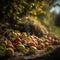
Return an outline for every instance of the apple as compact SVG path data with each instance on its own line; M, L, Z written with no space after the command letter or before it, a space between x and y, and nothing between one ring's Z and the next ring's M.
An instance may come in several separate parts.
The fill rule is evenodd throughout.
M54 40L52 39L48 41L50 42L48 43L53 44L54 42Z
M26 53L26 49L24 45L20 44L19 45L18 44L16 48L18 52L22 52L24 55Z
M47 42L45 42L45 47L49 46L49 43Z
M29 44L28 42L28 46L33 46L37 47L37 46L34 42L30 42Z
M14 49L10 48L7 48L6 53L7 56L14 56Z
M34 46L31 46L29 51L31 51L29 52L34 54L37 50L38 49Z
M43 43L39 44L41 45L41 49L44 49L45 48L45 44Z
M19 38L17 38L16 41L17 44L21 44L22 40Z

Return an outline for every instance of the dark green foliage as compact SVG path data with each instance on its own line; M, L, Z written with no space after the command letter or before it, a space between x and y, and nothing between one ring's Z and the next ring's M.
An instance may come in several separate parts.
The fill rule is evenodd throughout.
M35 8L37 2L39 2L39 1L33 0L27 1L29 0L0 0L0 28L1 32L0 33L5 32L6 29L11 29L9 28L16 30L20 30L21 32L26 31L24 32L29 32L33 31L31 30L33 27L31 26L33 26L33 22L29 21L31 20L26 20L25 17L31 14L28 12L31 11ZM42 0L40 0L41 3ZM5 31L2 31L3 30ZM31 27L32 27L32 28L31 28Z
M30 18L27 16L31 16L35 18L36 17L40 16L41 15L45 16L46 12L45 13L46 9L45 11L46 8L44 8L46 1L44 0L0 0L0 31L1 29L0 33L6 31L4 30L9 29L18 30L22 32L25 31L25 32L29 32L33 33L31 32L38 34L38 32L41 32L36 29L35 33L34 31L33 31L35 27L34 22L33 23L30 19L26 19L26 17ZM35 19L31 19L34 21L35 21ZM41 19L41 18L40 17L40 19ZM37 20L38 20L38 19L37 18ZM38 23L37 22L37 24L38 24ZM2 31L3 30L5 31Z

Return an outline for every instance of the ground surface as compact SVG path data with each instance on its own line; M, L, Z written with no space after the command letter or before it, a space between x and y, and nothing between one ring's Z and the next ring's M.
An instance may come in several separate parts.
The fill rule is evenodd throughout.
M21 59L18 57L19 58L13 57L15 58L9 58L11 59L4 57L6 58L0 58L0 60L60 60L60 47L59 46L56 48L54 48L53 52L47 53L38 57L30 59Z

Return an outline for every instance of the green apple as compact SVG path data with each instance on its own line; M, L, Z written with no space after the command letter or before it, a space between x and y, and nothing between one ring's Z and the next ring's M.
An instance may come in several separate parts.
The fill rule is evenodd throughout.
M17 48L18 52L23 52L21 53L26 54L27 51L24 45L20 44L22 45L17 45L16 50Z
M6 47L4 44L0 44L0 56L4 56L5 55Z
M30 53L34 53L33 54L37 51L37 48L33 46L31 46L30 49Z

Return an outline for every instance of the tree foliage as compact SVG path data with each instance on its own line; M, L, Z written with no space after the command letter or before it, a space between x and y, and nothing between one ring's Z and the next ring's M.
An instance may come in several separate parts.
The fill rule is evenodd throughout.
M39 23L38 18L38 16L42 15L46 15L47 13L46 12L47 8L46 10L47 6L46 8L47 4L46 4L48 0L0 0L0 24L2 28L3 26L9 28L14 29L16 29L22 31L31 32L34 26L35 29L35 26L38 26L39 33L41 30L41 32L46 33L47 33L47 31L45 27L41 27L41 23ZM52 1L49 1L50 3L55 0L50 0ZM31 27L32 25L32 29ZM36 18L36 19L35 20L35 18ZM7 26L8 26L9 27L7 27ZM37 31L37 28L36 29ZM45 31L46 32L44 32L44 31ZM38 33L37 32L37 34L38 34Z

